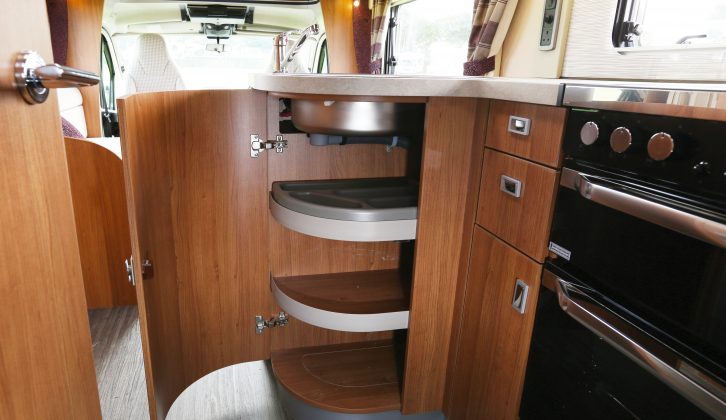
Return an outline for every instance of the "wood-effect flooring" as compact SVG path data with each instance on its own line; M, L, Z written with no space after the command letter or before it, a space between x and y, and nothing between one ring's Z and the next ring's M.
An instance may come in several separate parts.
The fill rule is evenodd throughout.
M137 306L126 306L107 309L98 309L89 311L89 316L96 372L103 419L108 420L149 420L146 386L138 318Z
M149 415L137 306L128 306L108 309L89 310L93 348L103 420L149 420ZM285 420L277 394L274 377L268 361L259 361L230 366L211 373L195 382L182 393L172 406L166 420Z

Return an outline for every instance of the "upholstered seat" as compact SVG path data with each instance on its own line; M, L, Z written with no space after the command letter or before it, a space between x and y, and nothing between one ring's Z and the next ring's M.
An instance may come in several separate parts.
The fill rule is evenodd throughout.
M87 137L88 133L83 106L83 98L78 88L63 88L57 90L58 94L58 101L60 113L63 121L63 132L66 137L84 138Z
M129 65L125 75L126 81L126 88L125 93L164 91L184 89L184 84L178 70L169 57L163 37L157 34L144 34L138 37L137 46L137 55L133 62Z

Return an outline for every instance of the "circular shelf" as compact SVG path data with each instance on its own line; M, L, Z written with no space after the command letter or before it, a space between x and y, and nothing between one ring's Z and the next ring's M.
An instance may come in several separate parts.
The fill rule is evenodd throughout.
M271 287L274 297L281 308L290 315L309 324L329 329L352 332L371 332L404 329L408 327L409 310L408 288L402 280L398 270L381 270L374 271L271 278Z
M270 199L270 210L273 217L282 225L292 230L308 235L328 239L346 241L373 242L403 240L410 240L415 239L416 233L417 219L378 221L356 221L332 219L314 216L288 209L277 202L271 194Z

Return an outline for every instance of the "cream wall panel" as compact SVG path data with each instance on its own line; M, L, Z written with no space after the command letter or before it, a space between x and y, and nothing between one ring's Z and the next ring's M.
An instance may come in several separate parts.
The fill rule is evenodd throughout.
M625 54L618 53L612 46L611 39L617 0L574 0L571 20L562 76L567 78L630 79L684 81L698 80L703 81L726 81L726 49L721 48L690 50L686 51L632 52Z
M561 8L555 48L550 51L539 50L539 44L544 8L544 0L520 0L502 48L502 61L500 75L504 77L519 77L560 78L566 45L571 11L574 0L563 0Z

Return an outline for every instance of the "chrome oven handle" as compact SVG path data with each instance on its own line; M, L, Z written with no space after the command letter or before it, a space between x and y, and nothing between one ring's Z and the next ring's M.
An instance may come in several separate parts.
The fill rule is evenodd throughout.
M588 179L586 175L568 168L562 168L560 185L580 193L582 197L605 206L683 234L722 248L726 248L726 225L654 202L597 184Z
M710 415L719 418L726 412L726 389L714 380L709 378L687 363L665 346L654 340L635 328L590 297L588 291L562 279L545 270L545 275L553 277L560 307L563 311L665 383Z

